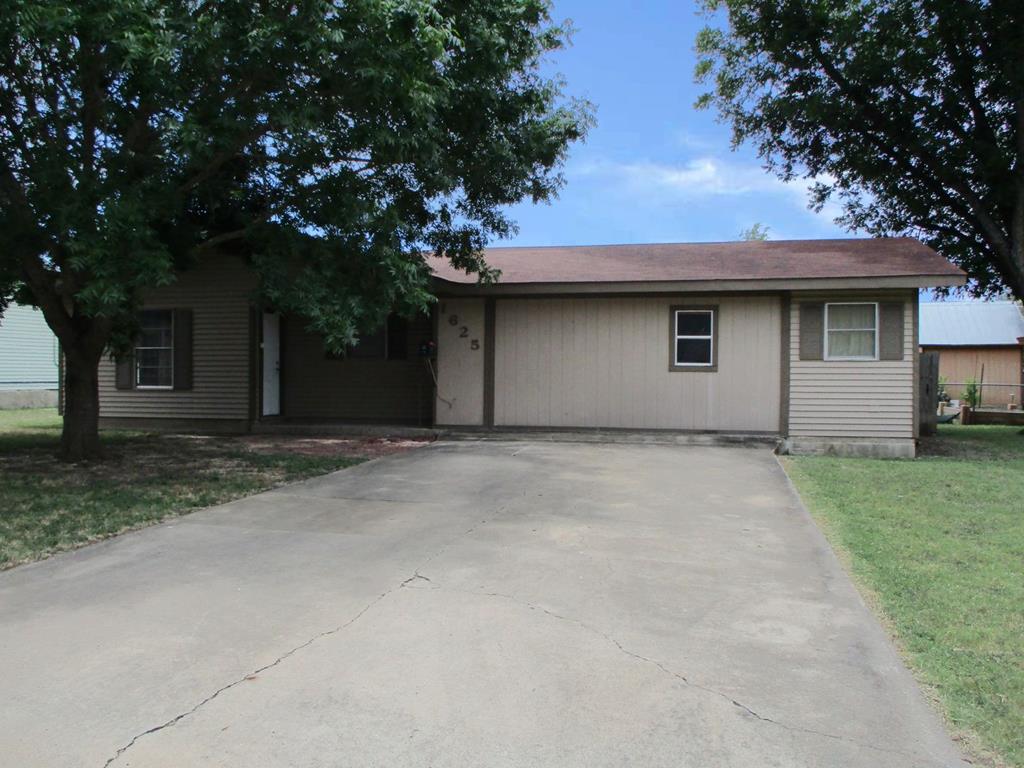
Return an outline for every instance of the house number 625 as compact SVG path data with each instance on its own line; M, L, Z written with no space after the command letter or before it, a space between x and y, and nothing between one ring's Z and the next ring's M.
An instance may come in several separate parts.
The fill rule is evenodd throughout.
M458 338L469 338L469 327L464 325L459 328ZM457 314L452 314L448 316L448 323L452 326L459 326L459 318ZM479 350L480 346L479 339L470 339L470 348L473 350Z

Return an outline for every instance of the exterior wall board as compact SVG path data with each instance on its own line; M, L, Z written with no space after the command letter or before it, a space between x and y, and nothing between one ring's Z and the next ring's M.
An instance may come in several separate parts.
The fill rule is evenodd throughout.
M0 316L0 391L56 390L58 385L58 355L56 338L46 323L41 311L33 307L11 304Z
M485 333L485 300L481 298L468 299L443 299L438 309L437 336L438 349L437 368L438 383L436 392L435 419L437 425L480 426L484 425Z
M193 386L191 390L118 390L115 386L115 363L104 357L99 367L100 418L249 420L249 311L256 279L240 259L218 256L209 259L192 270L182 274L175 283L149 292L144 298L145 306L151 308L185 308L193 310Z
M914 437L915 388L914 377L916 338L912 320L917 294L905 291L900 293L882 292L875 294L794 294L790 318L790 393L789 434L796 437L835 438L883 438L910 439ZM802 302L845 301L890 301L904 301L903 359L886 361L833 361L800 359L800 306Z
M1020 406L1024 397L1022 367L1022 347L949 347L927 346L924 351L939 351L939 375L948 379L947 391L952 398L963 399L963 383L972 378L980 382L984 365L984 386L982 393L983 406L1004 407L1010 403L1013 394L1013 402ZM1010 386L988 386L993 384L1014 385Z
M498 299L496 310L495 349L495 422L496 426L613 428L775 432L779 430L781 361L781 300L779 296L718 297L701 296L529 299ZM718 370L668 371L665 362L670 350L669 313L673 305L704 306L716 304Z
M320 337L304 329L301 319L287 319L283 329L283 416L287 418L425 424L431 421L432 383L427 363L418 353L419 346L433 336L430 317L422 316L408 322L405 359L372 359L328 357Z

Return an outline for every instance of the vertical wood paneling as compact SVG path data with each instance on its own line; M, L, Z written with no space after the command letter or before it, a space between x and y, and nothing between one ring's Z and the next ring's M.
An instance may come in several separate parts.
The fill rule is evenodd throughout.
M495 423L500 426L605 427L775 432L778 428L781 331L780 300L773 296L727 297L698 297L659 298L498 299L496 319ZM684 304L718 304L718 372L669 372L669 307Z
M1000 384L1013 386L986 386L982 391L984 405L1005 408L1011 401L1020 406L1023 394L1021 387L1024 382L1022 375L1022 347L926 347L924 351L937 351L939 355L939 375L948 379L947 390L952 398L963 399L963 389L961 385L971 378L980 381L983 375L986 385Z
M445 299L441 304L438 326L438 338L436 423L443 425L482 425L484 417L484 348L485 338L484 315L484 299ZM474 350L471 343L474 339L479 341L479 348ZM464 326L467 330L467 337L460 337L460 331ZM453 324L449 321L453 316L458 320ZM499 344L495 351L502 352Z

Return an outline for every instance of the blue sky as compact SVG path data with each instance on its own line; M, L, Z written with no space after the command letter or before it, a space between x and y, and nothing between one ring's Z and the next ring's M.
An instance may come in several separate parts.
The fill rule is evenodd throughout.
M551 205L522 204L512 209L521 231L515 238L493 245L549 245L732 240L757 221L769 227L770 239L836 237L849 236L832 222L835 212L814 213L807 208L806 182L785 184L762 170L760 161L749 146L731 152L729 126L718 123L714 111L697 111L692 106L703 89L693 82L695 33L706 23L697 13L695 3L664 0L627 3L604 0L554 0L554 18L573 20L576 30L571 47L554 55L549 68L565 76L568 94L590 99L597 107L597 124L584 143L573 146L565 171L567 185Z

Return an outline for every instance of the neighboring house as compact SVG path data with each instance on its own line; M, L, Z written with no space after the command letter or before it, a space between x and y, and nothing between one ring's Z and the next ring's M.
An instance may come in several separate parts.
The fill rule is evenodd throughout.
M984 302L974 301L922 303L920 342L923 351L939 352L939 375L947 380L947 392L953 398L962 399L964 384L972 379L981 384L982 405L995 407L1020 406L1024 398L1024 317L1018 304L1008 301Z
M58 385L58 362L59 356L56 338L46 323L40 311L32 307L12 304L0 316L0 408L51 407L56 405Z
M213 258L148 296L135 356L100 367L101 424L106 425L245 431L273 421L336 421L423 424L460 428L629 429L759 434L785 438L788 449L913 455L916 435L917 300L920 287L963 285L964 273L912 238L704 244L488 249L485 259L503 272L497 284L483 285L434 258L436 307L431 317L392 322L343 359L326 354L320 340L298 320L263 311L253 303L255 278L239 260Z

